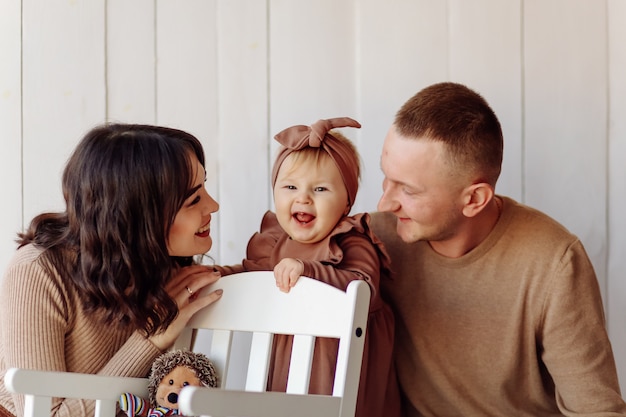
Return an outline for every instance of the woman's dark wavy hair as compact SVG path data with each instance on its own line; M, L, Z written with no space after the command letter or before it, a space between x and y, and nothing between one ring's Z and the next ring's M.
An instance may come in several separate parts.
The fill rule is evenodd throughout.
M171 278L175 267L192 263L190 258L173 258L168 254L167 239L172 224L178 211L189 196L194 181L191 155L195 155L201 164L206 165L201 143L193 135L176 129L156 126L129 124L106 124L94 128L85 135L67 162L61 181L67 211L59 213L43 213L33 219L27 231L18 235L19 247L32 243L44 249L43 260L50 272L54 269L67 281L76 287L86 312L102 314L104 322L110 324L118 322L129 324L148 335L152 335L167 327L178 314L177 304L165 291L165 285Z

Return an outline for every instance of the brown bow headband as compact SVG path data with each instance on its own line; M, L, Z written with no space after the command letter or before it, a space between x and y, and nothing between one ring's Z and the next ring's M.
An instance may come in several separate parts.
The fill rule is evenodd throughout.
M348 193L350 207L354 203L358 189L359 174L358 170L359 164L358 156L351 147L328 133L333 128L351 127L359 128L362 126L356 121L347 117L342 118L322 119L310 126L298 125L290 127L277 134L275 138L282 146L278 154L272 170L272 186L275 185L279 169L287 156L293 152L309 147L314 148L322 148L331 158L338 168Z

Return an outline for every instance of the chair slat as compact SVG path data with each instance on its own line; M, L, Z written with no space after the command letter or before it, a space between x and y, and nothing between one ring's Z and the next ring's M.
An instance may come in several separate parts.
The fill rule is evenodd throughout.
M228 371L230 363L230 355L233 339L233 332L226 330L213 330L210 353L210 358L213 363L219 378L218 384L220 388L225 388L228 380Z
M247 391L252 391L261 392L266 390L269 367L272 345L273 334L262 332L255 332L252 336L246 383L245 387Z
M308 335L294 335L290 362L289 375L286 392L296 394L308 394L309 386L315 341L315 337Z

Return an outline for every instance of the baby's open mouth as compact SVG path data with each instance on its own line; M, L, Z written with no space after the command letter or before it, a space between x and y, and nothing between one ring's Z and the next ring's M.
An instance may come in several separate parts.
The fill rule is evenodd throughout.
M312 215L307 213L301 212L297 212L292 215L295 220L302 224L306 224L310 222L316 218Z

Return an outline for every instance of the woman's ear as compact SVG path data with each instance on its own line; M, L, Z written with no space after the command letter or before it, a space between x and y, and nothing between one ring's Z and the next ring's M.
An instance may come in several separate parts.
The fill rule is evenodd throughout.
M494 189L490 184L482 182L473 184L466 188L464 192L464 201L463 214L467 217L473 217L480 213L487 206L494 196Z

